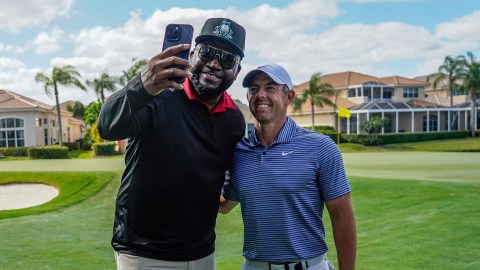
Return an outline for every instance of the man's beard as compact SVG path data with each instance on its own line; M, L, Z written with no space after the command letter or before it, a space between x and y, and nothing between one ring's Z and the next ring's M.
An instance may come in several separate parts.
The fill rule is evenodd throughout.
M200 99L205 101L210 100L214 100L232 85L234 81L233 79L229 80L227 80L223 78L218 88L211 88L206 85L205 85L200 82L199 75L201 72L201 68L200 68L196 70L191 70L193 74L191 78L191 81L195 92Z

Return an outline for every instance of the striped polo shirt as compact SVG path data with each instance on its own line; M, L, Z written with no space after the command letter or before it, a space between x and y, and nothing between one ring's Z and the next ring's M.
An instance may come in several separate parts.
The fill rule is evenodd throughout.
M327 136L300 127L288 116L286 121L274 143L268 147L263 146L257 139L254 132L237 144L230 173L230 179L224 186L224 194L227 199L240 202L244 225L244 243L243 254L246 259L260 261L278 261L319 256L327 251L324 225L322 221L324 202L337 198L351 191L346 175L341 154L335 143Z

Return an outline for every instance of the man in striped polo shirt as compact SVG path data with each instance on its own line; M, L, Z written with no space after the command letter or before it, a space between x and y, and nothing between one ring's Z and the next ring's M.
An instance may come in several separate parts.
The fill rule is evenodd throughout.
M244 77L243 86L248 88L247 96L250 109L255 119L255 130L236 145L229 179L224 186L224 195L221 199L220 213L227 213L240 202L244 225L244 242L243 255L245 259L241 269L246 270L269 269L295 270L302 269L314 270L333 269L333 265L324 258L328 249L325 240L325 231L322 216L325 205L331 218L334 240L336 246L339 269L354 269L356 253L356 227L350 194L351 190L345 171L341 154L335 143L327 136L299 127L287 114L287 109L295 95L290 77L282 66L275 64L268 64L251 71Z

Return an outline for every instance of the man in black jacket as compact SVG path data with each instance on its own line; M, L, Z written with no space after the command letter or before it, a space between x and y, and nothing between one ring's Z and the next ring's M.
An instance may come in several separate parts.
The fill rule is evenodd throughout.
M113 94L102 107L98 121L98 130L102 138L110 140L129 139L125 161L126 167L116 201L116 205L112 244L115 254L118 269L174 269L207 270L215 269L214 247L215 235L214 229L225 172L230 165L234 146L245 134L245 123L243 115L225 91L232 85L241 68L240 62L244 55L245 31L243 27L230 19L212 18L207 20L195 42L196 46L190 53L190 62L174 56L178 52L189 49L189 45L184 44L169 48L152 58L142 72L121 90ZM173 76L186 78L183 84L170 80ZM175 67L186 66L186 71Z

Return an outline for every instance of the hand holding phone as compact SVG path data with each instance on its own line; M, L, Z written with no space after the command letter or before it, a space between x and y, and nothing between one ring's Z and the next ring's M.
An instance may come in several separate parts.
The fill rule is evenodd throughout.
M191 45L193 36L193 26L186 24L170 24L166 26L166 27L162 51L170 47L180 44L187 44ZM177 53L175 56L182 58L189 61L189 50L185 50ZM173 77L169 79L181 84L185 79L181 77ZM185 66L173 66L179 69L185 70Z

